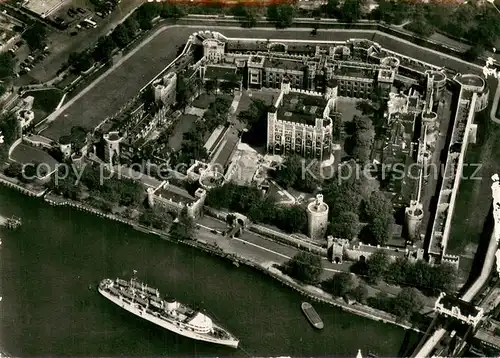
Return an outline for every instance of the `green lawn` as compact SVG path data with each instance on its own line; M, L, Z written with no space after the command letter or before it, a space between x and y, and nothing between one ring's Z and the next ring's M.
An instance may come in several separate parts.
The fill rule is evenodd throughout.
M63 95L62 91L58 89L53 88L51 89L42 90L36 91L30 91L25 93L24 97L30 96L34 96L33 110L35 114L35 123L38 123L54 111L59 103Z

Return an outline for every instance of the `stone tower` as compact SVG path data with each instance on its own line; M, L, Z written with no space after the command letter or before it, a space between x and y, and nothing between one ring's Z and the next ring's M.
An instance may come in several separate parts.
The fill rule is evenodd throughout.
M308 224L308 232L311 239L315 240L324 241L328 222L328 213L329 209L327 204L323 202L323 194L318 194L315 200L308 204L307 208Z

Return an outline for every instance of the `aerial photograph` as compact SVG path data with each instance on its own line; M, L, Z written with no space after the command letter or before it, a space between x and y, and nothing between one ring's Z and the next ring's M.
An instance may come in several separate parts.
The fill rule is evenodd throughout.
M0 357L413 357L500 357L500 0L0 0Z

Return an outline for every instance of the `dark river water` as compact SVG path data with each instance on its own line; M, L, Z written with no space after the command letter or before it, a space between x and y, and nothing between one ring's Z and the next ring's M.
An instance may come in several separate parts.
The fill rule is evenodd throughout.
M317 331L310 326L300 310L301 296L258 272L246 267L236 267L217 258L208 256L191 248L169 243L118 224L67 208L53 208L39 199L28 198L3 186L0 190L0 214L4 216L17 215L23 219L23 226L16 231L1 230L2 245L0 249L1 289L0 349L16 356L270 356L355 356L359 348L365 356L369 351L382 357L402 355L409 343L415 341L415 334L391 325L376 322L343 312L338 309L318 304L314 305L325 322L325 329ZM241 340L241 349L236 350L195 341L176 335L140 319L107 301L94 288L103 277L130 277L136 269L138 278L185 303L204 308Z

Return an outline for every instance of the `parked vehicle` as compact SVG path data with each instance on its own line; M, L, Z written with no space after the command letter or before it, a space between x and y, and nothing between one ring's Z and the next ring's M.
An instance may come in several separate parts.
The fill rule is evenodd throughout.
M78 9L77 7L77 11L81 13L82 14L84 14L86 12L83 8L79 7Z
M70 36L75 36L79 33L76 31L74 31L70 33ZM78 24L77 27L79 26Z

